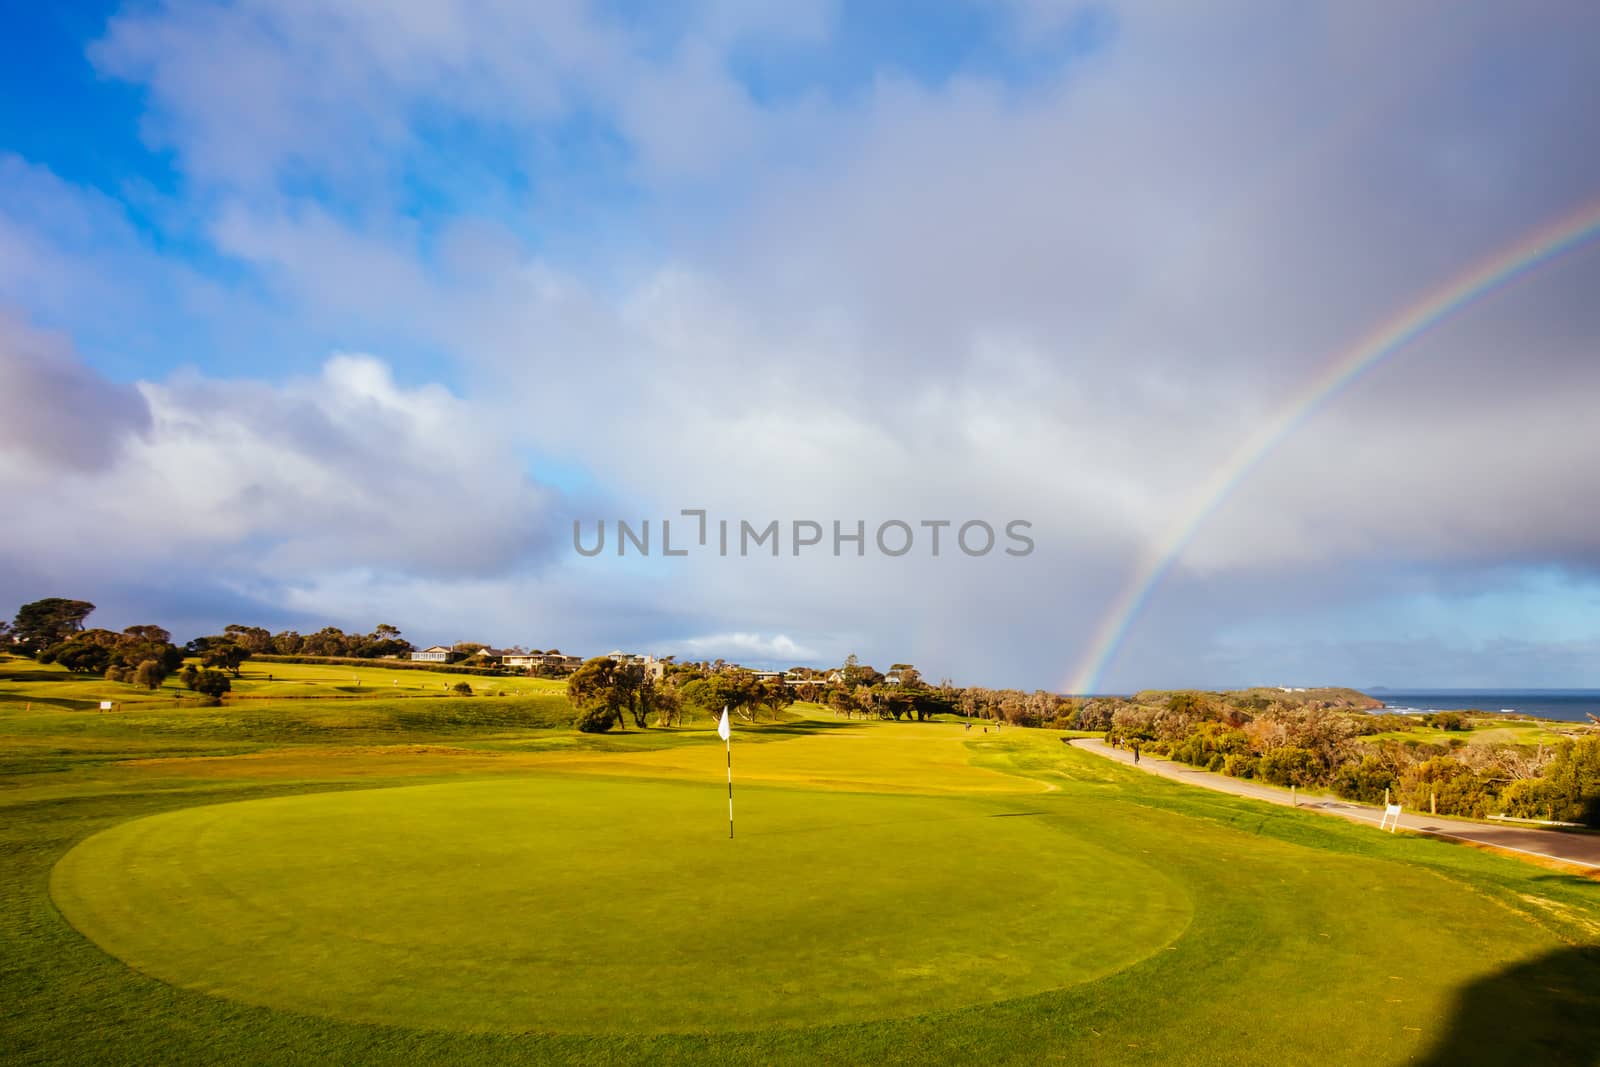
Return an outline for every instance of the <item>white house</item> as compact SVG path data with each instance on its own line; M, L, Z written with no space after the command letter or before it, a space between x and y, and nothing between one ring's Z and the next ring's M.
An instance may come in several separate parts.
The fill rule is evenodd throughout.
M459 654L449 647L436 645L426 649L411 651L410 660L417 662L432 662L449 663L459 658Z

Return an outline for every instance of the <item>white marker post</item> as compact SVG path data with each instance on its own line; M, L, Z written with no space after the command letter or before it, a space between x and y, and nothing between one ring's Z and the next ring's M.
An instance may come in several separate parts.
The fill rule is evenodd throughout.
M1397 831L1401 810L1401 804L1386 804L1384 817L1380 820L1380 830L1385 829L1386 823L1391 834Z
M725 705L718 727L718 734L725 741L727 748L727 778L729 825L729 834L730 840L734 838L732 785L731 776L731 726L728 714L728 709Z

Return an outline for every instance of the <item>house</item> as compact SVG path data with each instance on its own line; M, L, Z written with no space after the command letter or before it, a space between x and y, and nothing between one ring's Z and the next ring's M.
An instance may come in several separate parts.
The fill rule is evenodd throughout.
M426 649L412 651L409 658L415 662L427 662L450 663L461 657L451 647L435 645Z
M563 655L557 651L552 652L504 653L501 660L502 665L508 668L524 670L546 670L571 671L582 665L583 657Z
M474 654L474 658L480 659L486 664L499 665L503 664L506 657L512 654L505 650L485 647Z
M643 668L645 676L657 682L664 678L667 663L649 654L635 654L625 653L619 650L608 652L606 656L621 665L630 666L638 666Z

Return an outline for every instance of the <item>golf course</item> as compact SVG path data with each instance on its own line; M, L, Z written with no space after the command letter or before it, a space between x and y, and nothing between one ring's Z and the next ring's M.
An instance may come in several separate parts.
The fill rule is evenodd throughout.
M0 1046L8 1063L349 1062L376 1063L969 1063L1426 1064L1600 1062L1600 882L1571 871L1183 786L1063 744L1061 731L969 728L957 717L928 722L850 721L807 703L733 725L733 836L728 823L727 749L704 715L678 727L577 734L560 682L471 678L475 696L446 696L454 676L366 667L249 663L224 704L200 707L172 686L145 692L18 659L0 658L0 1000Z

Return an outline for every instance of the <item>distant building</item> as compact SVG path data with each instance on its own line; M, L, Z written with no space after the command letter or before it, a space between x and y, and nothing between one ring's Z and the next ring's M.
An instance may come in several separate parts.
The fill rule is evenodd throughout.
M606 658L610 658L621 665L630 666L638 666L642 668L646 677L658 682L664 678L666 669L666 662L648 654L640 654L626 653L619 650L614 650L606 654Z
M460 658L460 654L450 647L437 645L426 649L411 651L410 660L417 662L428 662L451 663Z
M500 663L507 668L523 670L544 670L571 671L582 665L584 658L577 656L570 656L555 652L503 653Z

